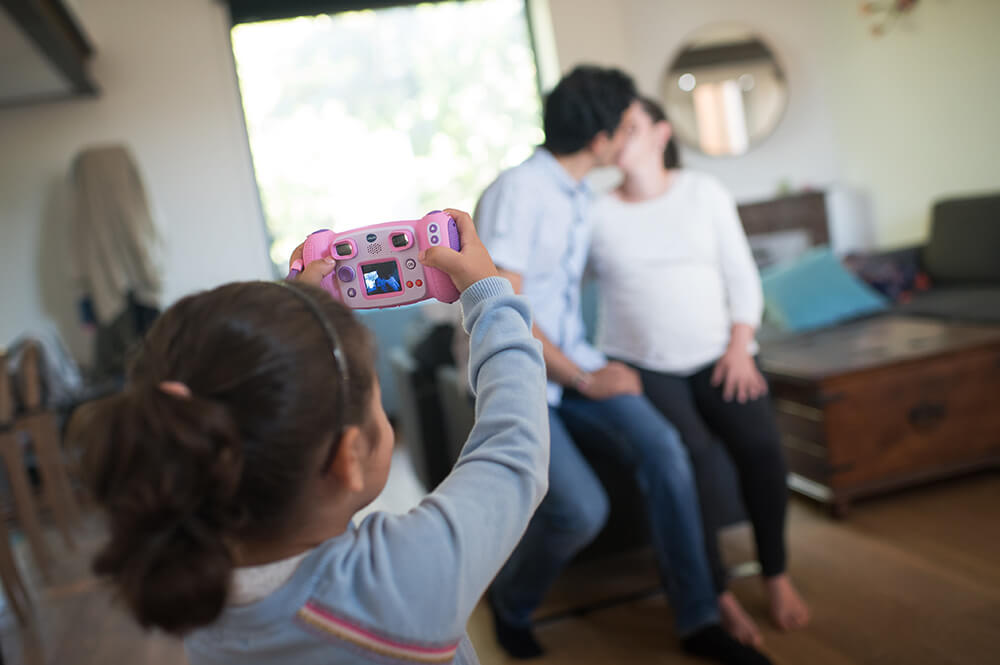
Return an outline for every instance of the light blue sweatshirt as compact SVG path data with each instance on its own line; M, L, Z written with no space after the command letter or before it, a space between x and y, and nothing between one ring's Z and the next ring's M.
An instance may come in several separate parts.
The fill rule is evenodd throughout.
M470 379L477 395L477 421L451 474L415 508L405 515L377 513L306 554L288 581L266 597L246 606L229 606L217 622L186 637L186 646L191 665L241 664L332 665L351 663L439 663L474 664L479 662L466 634L466 622L484 591L516 545L547 489L549 442L545 371L540 343L531 335L531 315L527 302L514 294L509 282L497 277L479 281L461 294L465 329L471 334Z

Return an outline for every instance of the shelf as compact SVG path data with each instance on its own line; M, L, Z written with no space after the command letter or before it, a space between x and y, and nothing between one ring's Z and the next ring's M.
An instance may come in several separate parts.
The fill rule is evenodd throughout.
M87 71L87 62L94 52L90 42L70 10L60 0L0 0L0 108L97 94L98 90Z

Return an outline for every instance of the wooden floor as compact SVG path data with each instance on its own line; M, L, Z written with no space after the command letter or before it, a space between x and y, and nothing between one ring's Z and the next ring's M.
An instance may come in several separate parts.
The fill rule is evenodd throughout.
M768 628L759 579L741 579L733 584L736 594L765 628L766 650L776 663L787 665L907 664L1000 665L1000 473L990 472L859 503L846 521L835 521L813 503L794 498L790 513L791 570L814 612L814 625L798 634L780 634ZM20 627L8 609L0 613L0 641L6 663L93 665L126 663L185 664L181 645L165 637L145 635L111 602L108 594L87 574L87 554L96 546L98 529L91 525L76 554L66 554L48 586L30 571L37 617L28 631ZM654 593L624 605L544 623L538 635L551 654L535 664L698 663L679 654L671 627L671 614L662 596ZM615 595L655 588L656 579L648 553L639 552L623 559L579 566L566 574L541 613L549 615ZM507 663L493 642L488 611L479 607L468 628L484 665ZM725 534L725 551L733 562L750 558L749 531L741 528Z

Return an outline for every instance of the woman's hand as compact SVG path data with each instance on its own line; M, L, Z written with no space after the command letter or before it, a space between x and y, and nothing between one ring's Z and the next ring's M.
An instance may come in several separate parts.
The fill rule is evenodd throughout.
M753 358L747 350L754 337L754 327L744 323L736 323L732 326L729 346L725 354L716 364L711 381L713 386L723 385L723 397L726 402L731 401L735 398L741 404L757 399L767 393L768 389L766 381L757 368Z
M766 381L757 368L753 358L747 350L745 344L742 348L731 344L724 355L716 364L711 381L713 386L723 385L723 399L728 402L735 398L741 404L757 399L767 393L768 389Z
M304 243L301 243L293 252L289 260L289 274L292 275L293 271L302 271L293 279L319 287L323 278L335 269L336 265L336 260L331 257L327 257L316 260L307 265L303 268L303 251Z

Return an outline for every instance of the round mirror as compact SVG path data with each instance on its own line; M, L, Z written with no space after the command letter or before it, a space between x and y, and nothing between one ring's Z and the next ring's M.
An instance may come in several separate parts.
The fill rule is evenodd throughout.
M676 137L684 144L705 154L721 156L743 154L773 132L783 114L787 101L787 87L785 77L771 50L761 37L745 26L719 25L700 29L682 48L669 67L663 82L662 98Z

